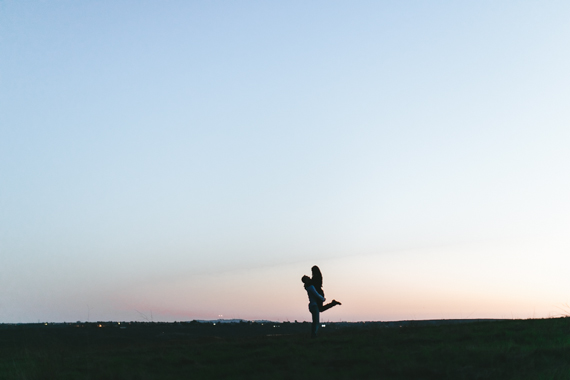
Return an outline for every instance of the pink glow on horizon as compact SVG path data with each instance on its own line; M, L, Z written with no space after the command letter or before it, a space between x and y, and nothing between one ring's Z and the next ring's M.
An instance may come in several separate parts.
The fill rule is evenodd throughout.
M460 259L454 256L457 248L427 252L411 252L397 256L377 255L330 260L321 264L327 301L338 300L344 304L323 313L321 317L324 321L491 318L532 318L549 317L563 314L562 308L567 299L563 291L550 292L550 285L539 278L529 280L527 274L535 270L536 264L519 259L516 274L509 265L501 266L501 260L508 264L510 259L502 249L485 246L464 250ZM228 319L309 321L310 317L307 307L308 300L299 278L304 274L310 274L311 262L213 275L191 276L176 279L166 278L153 284L122 291L116 300L117 306L126 311L135 309L146 313L150 310L165 320L218 319L219 314Z

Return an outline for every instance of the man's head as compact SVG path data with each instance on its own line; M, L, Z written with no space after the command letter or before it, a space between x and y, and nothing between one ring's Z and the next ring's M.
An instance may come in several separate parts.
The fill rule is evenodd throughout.
M302 282L307 286L311 285L311 281L310 277L309 277L305 275L302 278Z

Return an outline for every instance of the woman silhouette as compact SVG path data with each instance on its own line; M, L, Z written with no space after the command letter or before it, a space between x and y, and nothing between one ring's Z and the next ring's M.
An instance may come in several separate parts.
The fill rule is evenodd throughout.
M312 274L311 283L314 287L317 292L324 298L325 297L324 292L322 288L322 283L323 281L322 274L318 266L314 265L311 269ZM324 301L317 300L318 308L321 313L337 305L341 305L341 303L333 299L333 301L325 305L324 306Z

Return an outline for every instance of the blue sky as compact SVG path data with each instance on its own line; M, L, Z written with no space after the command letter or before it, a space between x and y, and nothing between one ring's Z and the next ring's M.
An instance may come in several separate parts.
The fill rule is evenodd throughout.
M481 316L506 316L505 303L522 316L545 316L570 300L557 289L570 285L558 268L568 265L569 238L570 89L569 6L561 2L310 2L41 2L2 1L0 7L0 253L3 263L0 273L0 322L84 320L86 307L98 320L138 319L141 307L163 320L212 318L309 319L299 279L314 263L322 266L326 285L344 297L344 307L331 310L331 317L351 320L461 316L448 290L457 286L448 281L461 272ZM413 296L436 277L438 281L428 295L437 301L422 315ZM366 303L358 304L360 290L355 284L365 276ZM221 310L228 294L242 301ZM532 278L536 292L517 293ZM482 269L473 267L473 257L487 258ZM400 293L402 279L409 279L410 292ZM265 310L267 298L285 300ZM486 270L504 274L485 279ZM383 299L388 289L396 303ZM436 269L453 262L448 271ZM513 273L513 263L524 263Z

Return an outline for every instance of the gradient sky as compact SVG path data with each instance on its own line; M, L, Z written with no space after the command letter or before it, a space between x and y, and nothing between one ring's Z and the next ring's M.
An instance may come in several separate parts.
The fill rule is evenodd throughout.
M285 320L310 320L307 297L299 278L316 263L323 271L326 296L344 303L322 315L323 321L446 318L526 318L570 314L570 30L568 2L520 1L280 1L0 1L0 322L103 320L180 320L230 318Z

